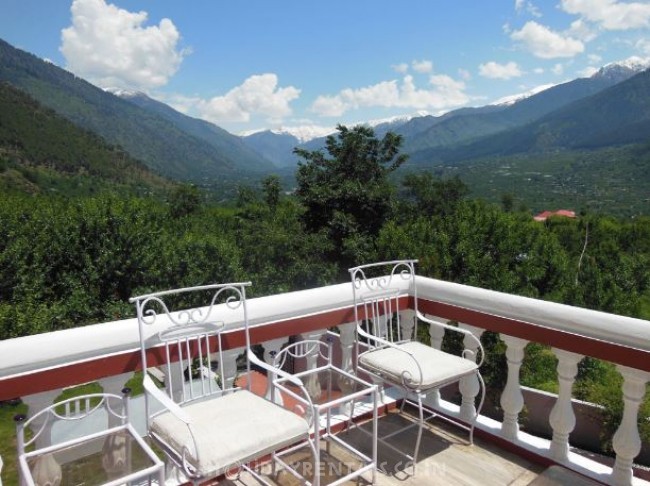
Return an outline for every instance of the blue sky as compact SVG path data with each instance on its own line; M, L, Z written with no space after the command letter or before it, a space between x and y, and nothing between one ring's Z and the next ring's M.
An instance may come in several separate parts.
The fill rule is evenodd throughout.
M188 114L208 120L234 133L265 128L294 127L325 127L424 112L438 114L464 106L481 106L510 95L588 75L602 65L635 57L650 58L650 0L428 0L398 1L372 0L187 1L171 0L0 0L0 37L14 45L49 60L102 87L115 87L142 91Z

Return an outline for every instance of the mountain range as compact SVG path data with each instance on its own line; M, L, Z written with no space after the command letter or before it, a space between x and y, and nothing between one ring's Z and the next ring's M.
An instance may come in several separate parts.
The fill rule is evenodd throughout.
M37 101L77 125L98 134L111 144L119 146L154 170L167 177L200 183L225 177L237 177L240 173L267 172L274 168L273 164L244 145L240 138L203 121L189 118L153 100L136 97L124 99L102 90L69 72L0 40L0 79L25 92Z
M50 63L0 40L0 82L6 83L72 124L96 135L117 151L121 150L150 169L168 178L193 182L214 189L218 184L233 186L232 181L258 181L264 174L279 173L290 179L299 159L292 153L295 146L314 151L324 147L325 137L309 139L309 131L264 131L238 137L211 123L185 115L143 93L103 90ZM380 137L390 130L404 136L403 151L411 156L404 168L461 167L482 159L594 149L648 142L650 131L650 64L642 60L606 65L589 78L580 78L490 105L455 110L439 116L423 115L369 123Z
M599 108L604 99L593 97L603 91L644 72L650 64L639 60L605 66L588 78L580 78L519 97L504 103L472 108L463 108L438 116L426 115L374 124L375 133L380 137L390 129L404 137L403 151L410 155L411 163L437 163L444 159L465 160L478 156L529 150L520 143L522 127L546 117L546 124L556 124L551 113L569 108L574 103L584 100L576 109L590 113L590 119L578 117L573 130L590 133L591 123L597 120L606 124L610 115L604 115ZM287 133L280 134L270 131L262 131L244 137L245 142L279 166L292 166L298 161L291 151L297 146L311 150L324 147L325 137L303 142ZM638 122L639 110L626 111L621 109L618 120L622 125ZM625 135L624 139L618 140L619 135L613 134L607 139L613 144L639 140ZM564 124L560 123L554 131L561 131ZM626 91L628 86L620 86L620 90ZM610 95L617 97L615 89ZM493 140L496 133L500 136ZM540 146L531 147L540 150Z

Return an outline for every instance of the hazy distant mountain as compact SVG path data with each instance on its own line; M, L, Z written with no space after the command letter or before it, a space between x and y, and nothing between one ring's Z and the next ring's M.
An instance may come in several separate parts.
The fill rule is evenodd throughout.
M279 133L268 130L250 134L242 137L243 142L251 148L272 162L278 167L291 167L296 166L299 159L293 153L294 148L300 146L300 140L296 137L288 133Z
M272 165L257 152L253 151L243 142L241 138L207 121L191 117L181 113L166 104L153 99L141 92L133 92L122 90L110 90L106 90L144 109L157 114L168 120L183 131L208 143L229 159L236 161L237 166L255 171L265 171L272 170Z
M557 85L510 104L502 105L489 105L481 108L456 110L439 117L430 117L426 121L414 119L399 128L396 132L402 134L406 137L405 152L413 153L433 148L451 146L510 129L529 123L578 100L589 97L629 78L640 71L641 65L634 68L630 66L611 65L603 68L589 78L581 78Z
M450 163L484 157L505 156L520 153L537 153L548 151L594 148L623 145L633 143L647 143L650 139L650 70L646 70L591 96L585 97L557 109L530 123L467 143L443 148L433 148L413 153L411 159L414 163L429 163L435 160Z
M237 153L227 153L175 124L167 118L104 91L64 70L33 55L15 48L0 39L0 79L10 83L79 126L99 134L110 143L121 146L132 155L160 173L174 178L199 182L209 182L226 176L233 177L241 172L248 173L252 170L258 170L265 164L258 159L254 167L244 166L245 161L250 159L250 155L240 158Z
M606 65L590 77L576 79L562 84L540 87L529 92L511 96L496 103L480 107L466 107L438 116L427 115L399 117L366 123L374 128L376 136L380 137L390 130L404 137L403 151L413 155L419 160L428 154L434 154L440 149L464 144L528 124L578 100L589 97L627 79L650 66L648 60L631 58L623 62ZM291 167L298 161L292 153L295 146L316 151L324 147L326 137L297 137L287 132L265 131L242 137L247 144L280 167Z

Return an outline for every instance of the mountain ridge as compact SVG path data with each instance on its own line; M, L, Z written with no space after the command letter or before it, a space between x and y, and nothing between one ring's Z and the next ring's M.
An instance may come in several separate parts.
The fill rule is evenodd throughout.
M0 39L0 79L26 92L36 100L78 125L96 132L110 143L121 146L136 158L161 174L178 179L201 183L226 176L233 176L240 172L256 172L248 168L238 166L238 157L225 155L208 143L180 129L167 119L102 90L75 75L22 50L16 48ZM272 170L272 164L260 157L260 164Z

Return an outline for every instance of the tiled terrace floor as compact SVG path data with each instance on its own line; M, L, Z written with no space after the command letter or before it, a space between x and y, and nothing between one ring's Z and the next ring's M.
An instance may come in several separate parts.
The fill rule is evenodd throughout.
M580 486L591 484L596 484L573 475L569 478L557 477L557 471L544 473L544 468L512 453L505 451L486 441L476 437L474 446L467 445L466 432L451 427L444 423L435 421L423 435L420 453L421 458L414 476L410 467L404 468L404 458L386 446L380 446L378 459L380 472L377 483L381 486L417 486L422 485L479 486L526 486L549 486L565 484ZM365 453L370 454L370 443L366 434L355 429L341 433L342 438ZM406 420L395 413L391 413L379 419L379 428L380 434L388 432ZM395 437L395 445L410 451L414 447L417 428L412 429ZM299 483L285 471L277 476L270 475L270 471L266 471L271 484L292 486ZM259 484L253 477L243 474L237 479L223 480L219 484L233 486L247 486ZM349 463L349 458L346 452L332 449L332 455L336 459ZM320 468L330 472L338 470L336 465L332 466L328 463ZM345 484L368 484L368 481L354 479ZM296 461L309 457L306 451L304 455L297 454Z

